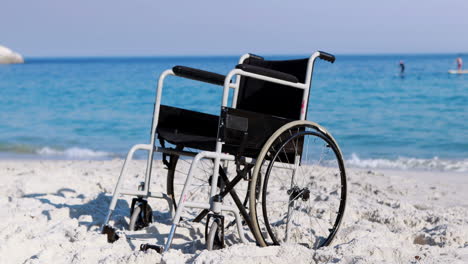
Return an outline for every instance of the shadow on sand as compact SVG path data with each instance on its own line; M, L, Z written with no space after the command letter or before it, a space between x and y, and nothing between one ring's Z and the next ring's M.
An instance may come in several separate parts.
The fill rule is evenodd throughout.
M23 198L31 198L40 201L41 203L50 205L58 209L65 208L69 208L69 217L78 220L80 225L86 226L88 231L94 232L98 232L105 219L111 199L112 197L103 192L93 199L83 203L81 202L86 199L84 194L78 194L75 190L68 188L62 188L53 193L33 193L23 195ZM126 237L130 247L134 250L138 250L143 241L149 242L153 244L164 245L168 235L168 231L172 221L169 212L165 212L153 211L153 223L157 223L168 227L160 230L153 224L143 230L132 232L126 232ZM176 232L174 239L175 240L171 248L182 250L185 253L193 253L196 249L200 249L204 248L202 240L204 236L200 231L189 228L189 233L185 235ZM128 230L128 221L124 218L129 216L130 207L128 202L124 199L119 199L112 217L114 227L120 230ZM46 216L48 220L53 220L49 210L43 210L42 214ZM51 202L65 200L64 202Z
M111 199L111 196L101 193L95 198L85 203L79 203L79 200L82 200L86 197L82 194L77 194L75 190L68 188L62 188L53 193L36 193L23 195L24 198L33 198L38 200L44 204L48 204L58 209L63 208L68 208L70 218L76 219L80 220L78 224L86 226L89 231L93 227L100 227L104 222ZM119 199L115 210L113 216L117 228L126 228L128 225L123 217L128 215L130 209L127 200ZM60 200L58 199L53 199L49 196L57 196L57 197L73 199L71 202L67 201L64 203L55 203L50 200ZM51 221L51 217L49 211L45 210L41 213L46 216ZM80 217L82 216L90 216L91 220L89 222L89 217Z

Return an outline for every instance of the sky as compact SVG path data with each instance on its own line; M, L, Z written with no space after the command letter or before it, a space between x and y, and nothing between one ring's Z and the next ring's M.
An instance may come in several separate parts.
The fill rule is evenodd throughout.
M233 1L211 0L185 0L169 1L147 0L3 0L0 4L0 43L27 57L100 56L238 55L248 52L260 54L309 54L316 50L323 50L338 54L446 53L468 53L468 0L331 0L325 1L305 0L289 1L267 0L239 0Z

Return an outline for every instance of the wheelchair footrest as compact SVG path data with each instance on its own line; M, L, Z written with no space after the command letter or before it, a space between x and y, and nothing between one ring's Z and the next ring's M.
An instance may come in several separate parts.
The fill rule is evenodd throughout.
M119 237L116 232L116 229L108 225L105 225L103 228L101 233L103 234L107 234L107 241L110 243L112 243L118 240L119 238Z
M143 244L141 245L140 246L140 251L145 251L145 252L149 249L154 250L159 253L162 254L164 250L164 247L162 246L151 244Z

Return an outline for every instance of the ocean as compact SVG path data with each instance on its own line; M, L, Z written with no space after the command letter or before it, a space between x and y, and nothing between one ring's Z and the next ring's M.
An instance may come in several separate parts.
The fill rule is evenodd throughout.
M316 63L310 97L308 119L326 127L338 141L345 157L347 166L355 167L453 171L468 172L468 75L449 75L447 71L455 68L456 54L436 55L407 55L338 55L334 65L320 60ZM138 143L148 143L158 74L178 64L225 74L237 64L238 56L221 57L73 58L26 58L26 63L21 65L0 65L0 159L108 159L124 157L131 146ZM219 114L222 91L221 87L169 76L163 91L162 103L213 114ZM300 58L306 56L265 56L269 59ZM399 74L399 60L404 60L406 67L404 75Z

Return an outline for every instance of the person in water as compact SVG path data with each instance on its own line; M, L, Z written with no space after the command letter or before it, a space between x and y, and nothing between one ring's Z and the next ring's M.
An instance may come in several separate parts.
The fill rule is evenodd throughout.
M457 64L457 68L459 72L460 71L462 70L463 62L462 58L459 56L456 60Z
M400 68L400 74L404 74L405 69L405 65L403 60L400 60L399 64Z

